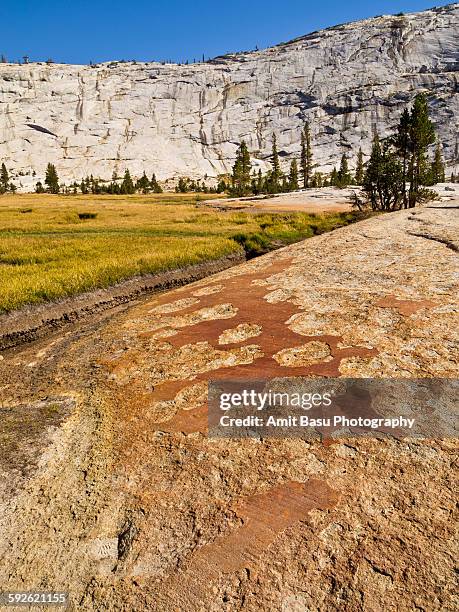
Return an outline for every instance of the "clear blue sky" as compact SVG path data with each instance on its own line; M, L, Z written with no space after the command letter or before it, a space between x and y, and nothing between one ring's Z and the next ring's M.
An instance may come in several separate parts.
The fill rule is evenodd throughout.
M0 0L0 21L1 25L0 51L12 62L28 54L33 62L52 58L55 62L76 63L100 62L113 59L160 60L181 61L211 57L229 52L270 46L321 28L376 15L415 11L451 3L437 0L391 0L377 1L359 0L215 0L165 1L131 0Z

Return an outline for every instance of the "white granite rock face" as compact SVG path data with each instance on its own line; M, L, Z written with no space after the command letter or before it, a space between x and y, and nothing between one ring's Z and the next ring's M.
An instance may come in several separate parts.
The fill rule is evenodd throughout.
M67 182L91 174L109 179L115 169L120 175L127 166L133 175L155 172L160 179L176 176L215 176L230 169L238 142L245 139L255 159L254 166L268 167L272 132L277 134L280 153L286 167L291 156L299 153L301 128L306 120L311 122L317 168L329 171L344 152L349 153L351 165L360 144L367 154L375 125L383 135L395 126L402 111L418 91L428 91L432 115L441 138L445 158L451 163L457 156L459 117L458 75L459 63L459 3L442 8L403 16L385 16L331 28L261 51L230 55L195 65L162 65L158 63L109 63L93 66L31 64L25 65L0 64L0 159L18 174L36 170L37 176L19 176L15 182L27 188L43 177L46 162L55 162L61 179Z

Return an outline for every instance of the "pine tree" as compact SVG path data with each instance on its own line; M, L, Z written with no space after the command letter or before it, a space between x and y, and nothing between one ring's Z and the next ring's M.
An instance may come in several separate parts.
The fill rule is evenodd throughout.
M299 189L298 176L298 167L296 159L293 159L291 162L290 169L288 185L290 191L295 191Z
M45 190L42 183L39 180L36 184L36 190L35 188L36 193L45 193Z
M375 134L370 158L365 175L364 182L364 189L370 201L373 210L384 211L391 211L400 209L403 205L403 168L396 155L390 149L389 143L385 143L382 147L377 134Z
M338 186L338 173L336 167L334 167L331 173L330 178L330 186Z
M357 158L355 177L355 182L358 186L363 184L364 176L365 172L364 171L363 152L360 146Z
M163 191L156 178L155 173L153 173L150 182L150 187L154 194L155 193L162 193Z
M440 143L437 143L434 160L431 166L431 172L430 181L432 185L445 182L445 168L442 156L441 147Z
M45 176L45 183L47 186L47 192L54 194L58 194L60 190L59 185L59 181L56 169L54 165L50 163L48 163Z
M346 154L343 154L341 159L340 168L337 174L337 186L341 188L347 187L351 182L352 178L349 172L348 163L347 159Z
M271 162L272 166L271 177L271 189L273 193L279 191L280 186L280 182L282 178L282 173L280 167L279 157L277 147L277 139L275 134L273 134L272 145L272 149Z
M137 190L141 191L144 195L148 193L150 189L150 182L144 170L143 176L142 174L141 178L136 182L136 190Z
M321 172L315 172L312 177L311 180L311 187L316 188L320 188L324 186L324 182L323 177Z
M238 196L242 196L246 195L250 192L251 182L251 178L250 174L251 166L250 155L247 147L244 141L242 141L237 151L235 162L233 166L232 179L232 185L231 194Z
M410 129L411 119L409 110L405 109L401 116L394 142L395 146L402 161L403 183L403 207L408 208L408 200L406 188L406 185L408 173L408 164L410 152Z
M312 162L312 150L311 145L310 126L309 122L306 122L304 129L301 135L301 157L300 162L303 179L303 187L307 189L310 185L311 178L313 165Z
M227 185L224 179L220 179L217 185L216 192L219 193L223 193L227 191Z
M258 170L257 181L257 193L263 193L264 189L264 180L261 169Z
M175 189L177 193L185 193L189 191L188 182L188 180L182 177L180 177L177 185Z
M135 193L135 189L130 173L128 169L126 169L125 172L121 186L120 190L122 194L131 194Z
M427 100L425 94L418 94L415 99L410 115L409 136L409 145L411 156L409 167L409 174L410 186L408 202L410 208L415 206L416 202L419 200L420 186L425 184L428 173L428 167L426 155L428 147L435 142L435 133L433 125L429 118Z
M9 180L9 174L6 167L4 163L2 163L0 173L0 186L2 189L4 193L8 190Z

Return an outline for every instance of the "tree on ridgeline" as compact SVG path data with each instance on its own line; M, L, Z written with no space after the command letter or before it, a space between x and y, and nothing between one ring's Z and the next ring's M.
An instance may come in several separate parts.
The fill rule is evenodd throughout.
M361 147L360 147L358 152L357 159L355 175L355 184L358 185L362 185L363 183L365 171L364 169L363 154Z
M293 159L291 162L288 183L288 187L290 191L295 191L299 189L298 176L298 167L296 159Z
M50 163L48 163L45 175L45 183L47 187L47 193L58 194L60 190L58 177L56 169L54 165Z
M251 183L251 178L250 174L251 166L250 155L245 141L242 141L236 153L236 159L233 167L231 181L231 194L239 197L247 195L250 193Z
M303 188L309 188L312 174L313 163L312 165L312 152L311 143L310 126L309 122L306 122L304 129L301 135L301 157L300 162L303 179Z

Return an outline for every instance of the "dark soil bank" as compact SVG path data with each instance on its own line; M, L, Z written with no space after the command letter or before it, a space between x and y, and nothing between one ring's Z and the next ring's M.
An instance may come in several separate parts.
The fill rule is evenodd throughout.
M243 252L238 252L219 259L175 270L133 278L106 289L100 289L77 296L63 299L55 302L31 306L0 316L0 350L5 350L42 337L50 332L69 324L100 313L120 305L128 303L144 294L169 290L196 281L245 261L245 256Z

